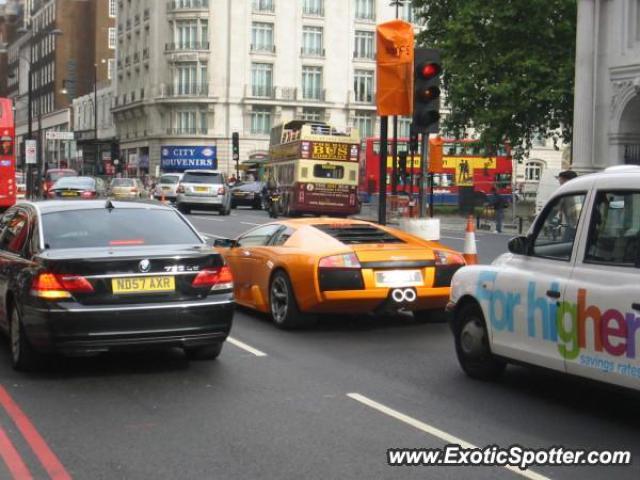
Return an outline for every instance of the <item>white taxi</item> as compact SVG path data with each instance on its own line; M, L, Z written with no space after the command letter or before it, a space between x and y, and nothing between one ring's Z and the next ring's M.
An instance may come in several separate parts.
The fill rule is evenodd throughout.
M453 276L449 309L457 356L463 370L471 377L486 379L498 377L508 362L527 363L640 391L640 166L616 166L599 173L582 176L566 183L555 192L526 235L511 239L508 252L499 257L490 265L476 265L462 268Z

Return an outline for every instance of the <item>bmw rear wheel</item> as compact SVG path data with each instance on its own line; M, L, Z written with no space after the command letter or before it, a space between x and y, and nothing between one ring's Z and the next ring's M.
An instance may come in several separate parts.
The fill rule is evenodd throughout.
M11 312L10 333L12 364L14 369L20 371L30 371L35 369L38 365L39 355L33 349L25 335L20 314L17 307L13 307Z
M466 304L456 314L454 327L455 345L458 360L462 368L467 375L475 379L488 380L495 379L501 375L506 366L506 362L495 357L492 353L489 343L487 330L481 308L476 304Z
M270 287L270 310L272 319L277 327L284 329L299 327L309 323L309 319L299 310L291 283L287 274L282 271L279 271L274 274Z

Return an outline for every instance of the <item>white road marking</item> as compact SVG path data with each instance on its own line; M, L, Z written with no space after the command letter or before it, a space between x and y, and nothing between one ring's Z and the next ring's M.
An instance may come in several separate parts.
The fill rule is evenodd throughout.
M223 222L226 220L219 218L215 218L211 216L199 215L190 215L190 217L195 218L210 220L219 222Z
M243 222L239 222L239 223L252 226L257 226L264 225L261 223L244 222Z
M442 236L439 238L450 239L461 240L465 240L465 238L457 237L446 236ZM477 240L476 241L477 243Z
M266 357L267 354L238 340L234 338L229 336L227 337L227 341L232 344L239 348L244 350L258 357Z
M466 449L474 449L480 448L457 437L402 413L397 411L357 393L347 393L348 397L376 410L426 433L442 440L448 444L456 444ZM549 477L537 473L531 470L521 470L517 467L513 466L505 466L504 468L516 474L532 480L549 480Z

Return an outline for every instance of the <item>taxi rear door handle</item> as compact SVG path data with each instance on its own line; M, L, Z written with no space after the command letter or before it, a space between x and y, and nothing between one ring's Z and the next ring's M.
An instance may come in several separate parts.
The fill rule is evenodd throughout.
M557 299L561 297L561 293L557 291L551 290L547 290L546 295L552 298L553 298Z

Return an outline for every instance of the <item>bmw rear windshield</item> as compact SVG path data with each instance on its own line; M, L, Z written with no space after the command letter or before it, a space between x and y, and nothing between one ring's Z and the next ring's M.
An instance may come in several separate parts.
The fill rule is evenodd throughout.
M63 177L56 181L52 188L53 189L91 189L95 188L95 179L88 177Z
M184 174L182 181L183 183L200 184L222 184L222 177L220 173L202 172L189 172Z
M94 248L100 247L151 246L185 244L202 244L201 240L188 224L174 211L155 209L109 209L83 209L44 213L42 217L44 242L46 249Z

